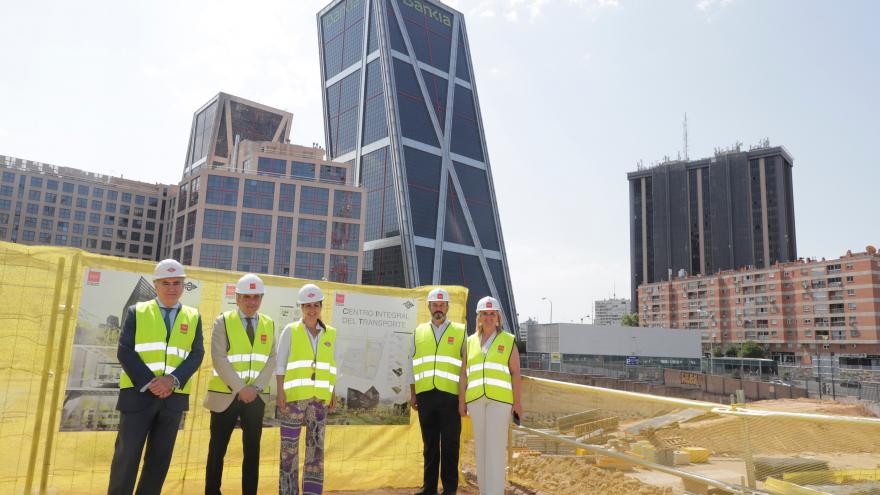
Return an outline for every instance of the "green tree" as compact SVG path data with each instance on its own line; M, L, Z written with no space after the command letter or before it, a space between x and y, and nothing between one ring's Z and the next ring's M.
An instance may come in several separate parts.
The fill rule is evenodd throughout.
M639 327L639 319L637 314L631 313L624 313L621 318L621 324L624 326L635 327Z
M742 348L740 353L741 357L748 358L763 358L767 355L764 346L754 341L748 340L743 343Z
M722 347L723 346L714 346L712 350L712 356L715 357L719 357L719 358L724 356L724 351Z
M724 351L724 356L727 357L737 357L738 355L738 351L736 347L731 345L727 347Z

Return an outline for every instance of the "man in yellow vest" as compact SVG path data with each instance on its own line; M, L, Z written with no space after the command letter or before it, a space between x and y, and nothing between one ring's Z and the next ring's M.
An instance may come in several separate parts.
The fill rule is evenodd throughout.
M449 308L449 294L444 288L435 288L428 293L428 305L431 321L420 324L415 330L411 351L412 359L410 404L418 413L423 443L423 486L416 495L433 495L437 493L438 473L443 486L442 495L455 494L457 490L461 421L458 405L459 383L466 379L466 330L464 324L452 322L446 318Z
M237 421L241 423L243 450L242 479L242 493L246 495L256 495L258 487L260 455L260 444L265 406L264 397L268 397L268 382L275 369L274 322L269 316L258 312L265 290L263 281L256 274L246 274L239 279L236 285L236 299L238 309L224 312L215 320L212 332L211 349L213 372L204 404L211 412L210 430L211 434L206 469L205 495L220 495L224 460L230 438Z
M134 493L140 460L146 443L146 452L137 489L138 494L160 494L167 473L183 411L188 410L191 376L198 370L204 355L201 320L197 309L180 304L186 276L182 264L172 259L166 259L156 265L153 276L157 298L129 306L119 339L117 356L123 369L120 380L120 389L117 409L122 413L111 466L108 495Z
M282 331L278 340L275 372L277 384L277 403L280 414L281 451L279 485L279 495L319 495L323 493L324 463L324 431L327 416L335 407L336 400L335 389L337 370L336 363L336 329L323 323L321 317L324 296L320 288L313 284L306 284L299 290L297 302L302 311L302 319L287 325ZM302 491L298 491L299 439L303 425L307 430L305 458L303 464Z

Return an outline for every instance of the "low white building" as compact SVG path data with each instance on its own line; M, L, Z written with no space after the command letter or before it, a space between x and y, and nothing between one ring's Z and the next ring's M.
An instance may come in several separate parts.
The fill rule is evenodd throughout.
M528 332L527 351L530 367L577 372L591 366L608 367L634 365L700 370L701 346L701 334L699 330L653 328L562 323L529 325ZM530 364L541 363L540 368ZM545 367L543 363L549 363L551 367Z

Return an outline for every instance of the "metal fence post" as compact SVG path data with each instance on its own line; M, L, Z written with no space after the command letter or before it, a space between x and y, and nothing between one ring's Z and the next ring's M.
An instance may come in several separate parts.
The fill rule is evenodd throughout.
M59 258L56 274L55 288L52 301L50 320L46 343L46 348L41 375L38 397L36 417L32 439L24 492L29 495L32 491L34 473L45 408L45 397L54 345L59 309L59 305L65 265L65 258ZM48 457L48 451L44 454Z

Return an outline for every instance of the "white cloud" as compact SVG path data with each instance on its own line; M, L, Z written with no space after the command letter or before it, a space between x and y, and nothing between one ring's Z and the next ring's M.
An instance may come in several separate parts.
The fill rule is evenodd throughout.
M708 22L710 22L719 15L720 11L732 4L735 0L697 0L695 5L698 10L704 13Z
M499 16L509 22L518 22L522 16L532 21L542 16L549 6L564 5L573 6L589 13L605 9L617 8L621 5L619 0L481 0L470 8L467 13L470 17L487 18L494 18Z

